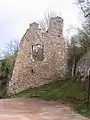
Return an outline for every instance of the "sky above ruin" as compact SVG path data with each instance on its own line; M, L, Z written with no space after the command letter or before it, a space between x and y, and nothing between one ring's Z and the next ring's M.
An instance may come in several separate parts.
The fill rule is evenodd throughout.
M26 29L28 28L30 23L35 21L38 22L44 17L44 13L47 13L49 11L53 11L58 15L62 14L60 15L63 17L64 21L64 31L66 32L70 25L71 26L78 27L79 25L80 20L78 18L78 7L73 3L75 3L74 0L0 0L0 49L5 48L7 43L9 43L10 40L20 40L20 39L23 35L24 34ZM66 35L66 33L63 34Z

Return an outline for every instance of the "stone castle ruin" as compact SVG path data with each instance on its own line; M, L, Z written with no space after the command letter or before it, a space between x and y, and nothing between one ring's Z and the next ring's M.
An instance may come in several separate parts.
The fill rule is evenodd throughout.
M20 46L20 51L19 49L13 72L12 78L9 83L9 87L8 89L9 93L16 93L29 88L32 87L36 87L45 84L47 84L54 81L56 76L59 74L61 78L62 77L65 75L67 68L67 46L65 42L62 34L63 30L63 19L60 17L54 17L50 19L50 24L48 29L45 33L41 33L40 29L38 28L38 24L34 22L35 23L30 24L30 26L22 38Z

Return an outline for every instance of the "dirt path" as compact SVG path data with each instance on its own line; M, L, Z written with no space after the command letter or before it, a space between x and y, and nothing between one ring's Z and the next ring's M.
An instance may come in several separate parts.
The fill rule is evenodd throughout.
M42 100L32 99L28 100L20 99L12 99L10 100L0 100L0 120L90 120L86 118L85 118L80 115L79 115L74 112L68 107L64 105L56 103L56 102L49 101L49 102Z

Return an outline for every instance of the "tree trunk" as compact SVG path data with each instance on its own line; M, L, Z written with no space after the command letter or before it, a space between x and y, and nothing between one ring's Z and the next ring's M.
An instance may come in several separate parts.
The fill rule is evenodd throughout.
M72 77L75 77L76 71L76 59L74 57L73 61L72 70Z

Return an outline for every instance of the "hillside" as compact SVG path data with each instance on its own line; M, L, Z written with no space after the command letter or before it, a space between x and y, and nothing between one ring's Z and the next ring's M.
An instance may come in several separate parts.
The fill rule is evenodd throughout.
M65 104L67 104L71 106L78 112L81 114L85 115L86 116L90 116L90 109L85 108L87 107L86 100L87 102L87 86L86 84L81 82L82 81L76 81L73 79L69 80L66 80L68 81L62 80L60 80L52 83L48 85L40 86L42 87L32 88L28 89L12 96L9 98L27 98L25 99L34 98L40 98L46 100L52 100L64 103Z

